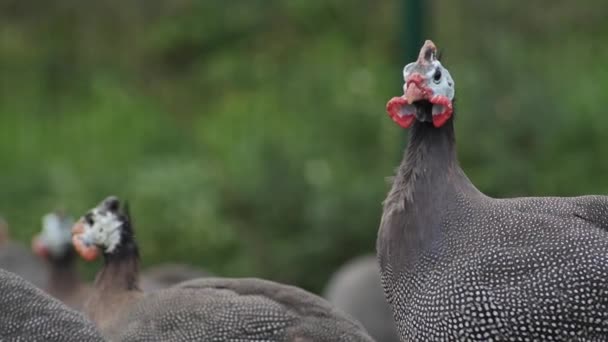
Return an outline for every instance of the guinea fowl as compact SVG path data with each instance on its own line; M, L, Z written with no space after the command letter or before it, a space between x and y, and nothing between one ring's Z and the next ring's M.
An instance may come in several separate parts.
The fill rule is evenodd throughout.
M101 335L92 322L86 319L82 314L70 309L55 299L46 294L41 290L17 275L0 269L0 341L22 342L84 342L103 341Z
M10 230L7 222L0 217L0 268L17 274L41 289L47 286L48 272L43 262L40 260L24 246L20 243L10 239Z
M95 281L95 291L85 305L85 310L100 328L106 337L114 341L298 341L372 341L360 324L333 307L323 299L298 288L256 279L233 279L211 278L197 279L158 291L144 294L138 288L139 255L130 216L127 209L114 197L108 197L73 226L73 243L80 255L87 260L94 260L101 250L105 261L103 268L98 274Z
M412 128L402 164L398 169L391 189L386 199L377 242L377 249L385 293L392 308L402 340L460 340L507 341L608 340L608 196L586 196L566 198L550 197L495 199L484 195L472 184L458 164L456 153L453 118L454 83L449 73L436 58L436 47L431 41L426 41L417 60L404 68L404 95L390 100L387 105L388 114L399 126Z
M375 255L364 255L351 260L341 267L331 277L324 291L324 297L331 303L359 321L375 340L381 342L400 342L392 314L383 292L377 259Z
M71 243L71 228L74 222L73 219L59 212L46 214L42 219L42 231L32 239L32 249L34 253L46 261L50 265L49 280L45 289L48 293L73 308L80 310L91 288L80 280L76 267L77 255Z

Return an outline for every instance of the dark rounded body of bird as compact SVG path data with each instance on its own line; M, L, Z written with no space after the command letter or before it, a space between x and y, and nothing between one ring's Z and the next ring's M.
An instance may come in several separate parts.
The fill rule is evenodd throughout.
M336 271L329 280L323 295L330 303L359 321L377 342L399 342L400 340L398 336L392 312L387 302L381 285L379 268L376 255L363 255L350 260Z
M323 299L298 288L253 278L204 278L185 282L172 288L148 294L130 310L119 318L120 322L112 328L114 338L119 341L300 341L318 342L343 341L373 341L358 323L336 309Z
M457 163L452 117L438 126L425 100L433 94L412 88L409 71L406 75L405 97L392 99L388 106L392 116L406 115L403 107L413 105L415 118L407 150L384 205L377 246L385 292L394 312L402 339L408 341L457 341L466 340L491 341L608 341L608 197L601 196L495 199L478 192ZM434 45L427 41L417 62L427 68L434 55ZM405 127L412 124L401 117L394 121Z
M96 277L95 290L85 306L85 311L97 324L105 337L113 341L144 341L148 342L173 341L195 342L204 341L334 342L369 342L374 341L359 323L333 307L324 299L298 288L258 279L201 278L182 283L169 288L145 294L138 287L139 269L139 255L128 210L114 197L110 197L88 213L73 228L73 241L77 251L85 258L91 260L102 250L105 264Z
M81 314L68 308L58 301L15 274L0 269L0 341L21 342L84 342L103 341L102 337L93 324Z

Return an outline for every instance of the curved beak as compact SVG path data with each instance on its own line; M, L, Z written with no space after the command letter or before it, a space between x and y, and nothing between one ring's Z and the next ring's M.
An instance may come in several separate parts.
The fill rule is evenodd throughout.
M423 77L418 73L414 73L407 78L406 84L404 88L405 96L406 100L411 104L417 101L428 99L432 96L432 90L424 84L426 83Z

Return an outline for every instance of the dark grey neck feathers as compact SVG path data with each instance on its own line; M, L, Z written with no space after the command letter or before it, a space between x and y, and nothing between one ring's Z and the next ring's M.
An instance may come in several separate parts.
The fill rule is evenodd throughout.
M391 260L401 266L403 270L408 270L418 257L431 248L441 232L441 215L447 211L447 207L460 193L478 193L458 164L456 150L453 117L442 126L436 129L431 122L416 121L410 133L408 145L401 163L393 180L393 185L384 203L383 223L388 219L401 221L391 223L385 232L390 245ZM402 212L402 215L393 215L396 211Z
M140 259L139 254L138 247L135 241L133 229L132 230L130 219L127 218L121 228L121 240L115 250L110 253L104 252L104 266L97 276L95 282L95 286L102 289L111 288L115 288L123 290L138 290L139 268Z
M405 152L402 162L397 171L397 175L394 179L394 186L390 193L387 202L391 201L393 196L399 196L407 202L412 203L416 191L420 192L420 186L416 185L420 181L425 183L430 182L445 181L447 175L455 168L459 168L457 163L453 122L451 118L446 124L439 128L435 128L431 123L417 121L412 128L409 139L408 146ZM433 183L433 187L437 187L437 183Z

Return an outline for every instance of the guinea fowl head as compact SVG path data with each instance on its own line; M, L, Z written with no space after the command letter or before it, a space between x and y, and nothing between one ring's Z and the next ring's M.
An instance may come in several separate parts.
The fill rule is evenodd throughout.
M387 105L387 111L389 115L396 123L405 128L409 128L416 120L423 122L432 122L435 127L442 127L453 114L454 82L448 70L443 67L437 57L437 49L433 41L427 40L420 51L417 61L407 64L403 70L404 82L404 95L392 98Z
M74 222L72 218L67 216L61 212L57 211L43 216L42 221L42 231L32 239L32 249L35 254L45 259L59 261L73 256L73 250L71 246L71 234L70 230Z
M127 204L122 205L119 199L114 196L110 196L102 201L99 205L92 209L81 218L72 228L72 242L76 250L85 260L90 261L95 260L101 251L104 255L106 260L112 256L119 256L125 253L134 253L137 257L137 249L135 245L130 216Z

